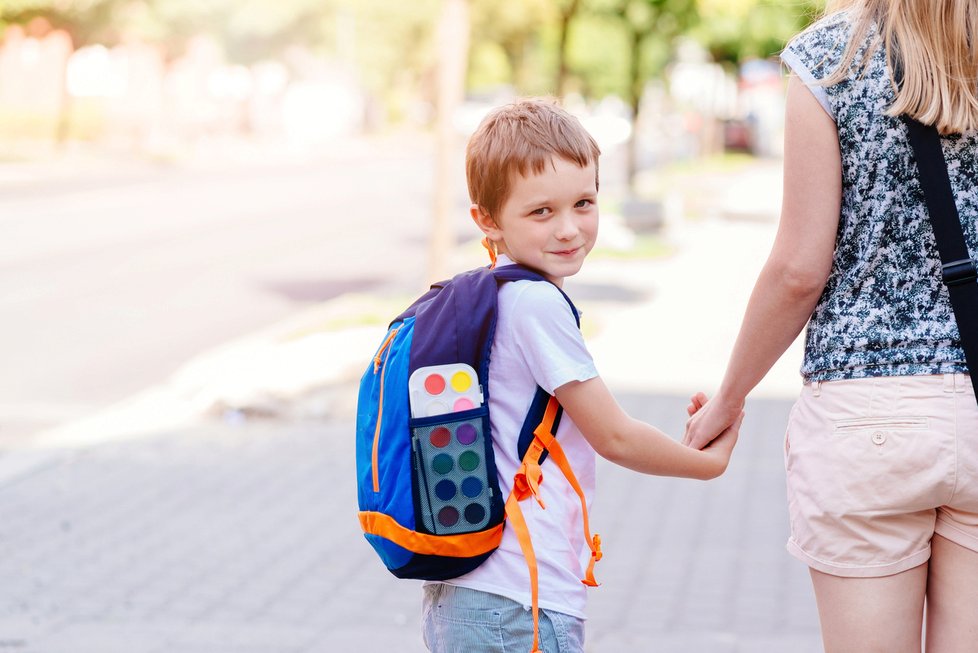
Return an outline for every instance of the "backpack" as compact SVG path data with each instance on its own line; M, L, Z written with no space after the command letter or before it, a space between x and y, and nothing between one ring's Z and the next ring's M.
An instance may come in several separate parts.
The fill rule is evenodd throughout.
M514 528L529 568L534 626L534 651L538 644L537 569L531 539L518 502L533 496L543 506L538 494L542 474L540 466L549 455L581 498L585 536L592 553L583 583L594 587L593 565L601 556L599 535L591 538L583 492L554 436L563 410L555 398L538 386L517 442L521 465L508 498L501 495L494 459L488 402L489 358L496 326L498 287L505 282L523 280L551 283L537 272L518 265L472 269L434 286L391 322L385 337L361 378L358 398L356 447L359 517L364 534L390 572L400 578L444 580L464 575L482 564L499 545L506 520ZM569 298L561 291L579 323L578 312Z

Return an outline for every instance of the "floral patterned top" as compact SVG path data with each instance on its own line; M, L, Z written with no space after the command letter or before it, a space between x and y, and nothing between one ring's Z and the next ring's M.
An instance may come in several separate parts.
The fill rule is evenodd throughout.
M845 11L825 17L789 42L781 59L810 88L837 124L842 158L843 189L840 221L832 272L808 325L802 374L806 382L881 376L933 374L968 371L946 288L941 281L940 261L905 127L899 119L884 114L894 98L883 47L875 47L865 73L860 69L877 34L872 29L856 57L847 79L830 87L817 84L839 66L852 28ZM942 138L944 154L971 257L978 255L978 131Z

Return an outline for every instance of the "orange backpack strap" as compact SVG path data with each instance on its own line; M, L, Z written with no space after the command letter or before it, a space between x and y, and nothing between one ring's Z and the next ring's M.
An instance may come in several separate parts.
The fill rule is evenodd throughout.
M583 583L589 586L597 586L593 572L594 565L602 557L599 535L590 536L587 506L583 491L561 447L553 434L553 426L559 407L556 398L550 397L542 421L534 431L534 437L514 479L513 489L506 502L505 511L518 540L528 566L531 588L531 605L533 617L534 633L532 653L539 653L538 567L529 531L519 503L532 496L545 509L539 490L543 481L542 470L538 462L545 449L581 499L585 538L591 550L591 557Z
M595 563L602 558L601 543L600 536L596 534L592 537L590 531L588 510L584 493L561 446L549 427L553 420L547 421L547 417L552 411L555 415L559 404L555 398L551 398L544 420L534 431L535 441L540 441L541 445L549 452L551 458L561 471L580 499L582 510L582 517L585 540L591 551L591 557L582 583L588 586L594 587L598 586L593 571Z

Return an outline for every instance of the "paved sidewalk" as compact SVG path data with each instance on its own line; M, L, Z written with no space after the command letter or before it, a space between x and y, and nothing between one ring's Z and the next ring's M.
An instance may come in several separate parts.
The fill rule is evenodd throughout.
M374 298L350 297L309 311L191 362L168 382L109 410L43 435L34 447L0 451L0 653L330 653L344 651L423 653L419 630L420 583L398 580L386 572L361 534L356 520L353 425L354 382L384 326L347 317L391 309ZM592 521L607 554L596 570L602 586L590 593L587 651L594 653L626 650L665 653L814 653L821 650L814 602L806 568L785 553L786 521L781 441L792 396L798 393L798 342L755 392L732 464L724 477L709 483L641 476L599 461L599 491ZM676 255L656 260L593 259L566 286L584 312L584 332L603 376L628 412L679 436L688 391L713 391L719 382L750 288L774 234L776 164L765 164L747 171L735 184L739 194L763 200L760 219L733 222L716 216L681 224L666 235ZM353 325L337 332L323 326L346 321Z
M45 452L43 461L6 474L0 488L0 650L21 653L325 653L348 651L420 653L418 584L389 576L360 534L356 523L352 424L258 422L241 426L204 422L191 429L141 439ZM805 568L784 552L786 529L780 438L789 404L783 401L752 402L743 437L727 475L712 483L645 477L601 463L594 525L605 543L606 558L597 567L602 587L591 592L588 652L630 650L684 653L814 653L820 650L816 613ZM682 397L622 395L626 409L677 434L683 420Z

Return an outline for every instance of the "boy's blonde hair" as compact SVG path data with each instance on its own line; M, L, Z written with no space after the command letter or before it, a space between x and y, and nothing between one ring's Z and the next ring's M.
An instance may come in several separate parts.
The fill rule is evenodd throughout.
M891 71L902 65L903 81L887 114L895 116L906 114L925 124L934 124L941 133L962 133L978 128L978 0L829 0L826 13L846 9L853 11L854 28L841 65L824 83L832 84L843 80L872 24L878 25L878 39L866 54L865 63L874 49L883 44Z
M552 99L522 99L492 110L483 120L469 141L466 152L466 171L470 200L495 219L509 195L515 175L540 174L555 155L584 167L593 162L595 169L595 184L598 185L598 160L600 150L596 142L576 118L560 107Z

